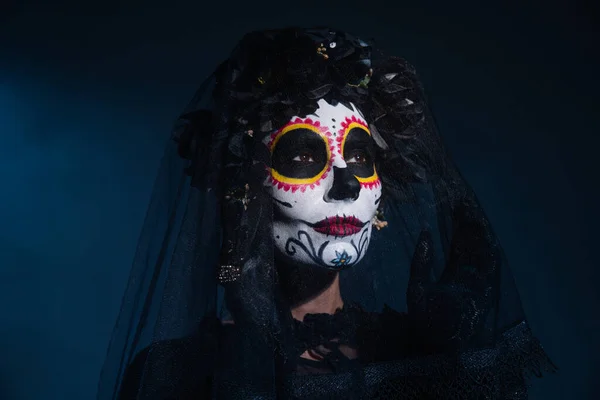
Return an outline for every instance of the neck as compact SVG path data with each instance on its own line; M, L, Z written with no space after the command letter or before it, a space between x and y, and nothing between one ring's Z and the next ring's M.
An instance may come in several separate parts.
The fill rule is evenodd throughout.
M343 308L343 302L340 291L339 280L339 273L336 273L332 283L315 296L303 302L292 307L291 312L294 319L301 321L303 320L306 314L334 314L339 309Z
M339 272L328 270L318 267L306 265L302 266L294 265L280 261L277 264L277 268L280 287L282 293L287 299L291 312L293 318L302 321L306 314L333 314L338 309L344 306L340 291Z

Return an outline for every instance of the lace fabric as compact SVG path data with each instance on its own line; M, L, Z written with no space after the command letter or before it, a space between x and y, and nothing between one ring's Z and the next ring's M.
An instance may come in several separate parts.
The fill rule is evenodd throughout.
M526 377L555 369L527 324L505 255L479 202L444 148L414 69L402 58L373 55L372 45L351 35L328 28L290 29L249 33L208 79L178 120L169 141L142 232L128 286L100 381L98 399L241 399L246 398L337 399L526 399ZM292 120L315 115L319 100L359 112L372 142L374 163L382 189L370 239L355 248L363 260L349 268L337 272L343 306L333 313L309 313L296 320L291 311L299 297L320 293L332 283L319 249L298 232L288 252L304 252L319 262L299 273L283 261L275 244L274 227L280 216L272 195L265 188L272 170L272 155L264 142ZM337 252L335 262L341 265L352 257Z
M286 395L294 399L311 398L393 399L527 399L527 387L525 379L528 374L539 376L544 372L552 372L555 368L544 352L540 344L532 335L527 325L523 322L505 332L500 342L492 348L474 349L455 356L443 356L435 355L424 357L413 355L402 360L373 363L362 369L360 375L349 373L325 374L318 377L295 376L289 380Z

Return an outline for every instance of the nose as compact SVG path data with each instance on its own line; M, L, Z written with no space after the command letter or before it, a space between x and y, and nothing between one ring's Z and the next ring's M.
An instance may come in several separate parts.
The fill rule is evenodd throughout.
M329 190L324 197L325 202L342 201L346 200L349 201L354 201L358 199L361 187L360 183L354 175L346 168L341 168L334 166L333 171L334 178L332 187Z

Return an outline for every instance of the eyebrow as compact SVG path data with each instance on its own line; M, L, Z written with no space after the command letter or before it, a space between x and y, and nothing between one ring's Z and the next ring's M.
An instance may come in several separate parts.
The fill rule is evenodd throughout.
M323 138L317 133L309 129L302 127L299 128L295 128L288 131L287 135L296 133L300 135L290 139L290 136L281 138L277 146L277 147L281 148L282 146L287 149L292 148L297 148L302 146L313 145L311 146L325 144Z
M372 141L370 137L365 137L353 138L351 137L346 140L346 143L357 144L371 145L372 143Z
M370 146L375 145L374 141L371 136L367 133L367 131L362 128L355 127L350 130L346 139L346 143L349 143L354 145L356 144L360 145L361 144L368 146ZM350 135L349 136L350 132L355 131L353 130L358 130L364 132L364 134Z
M354 127L348 131L347 136L349 140L351 138L350 133L357 131L358 131L362 132L351 136L358 136L358 139L364 138L365 139L369 138L370 140L371 136L370 133L363 127L356 127L357 126Z
M323 139L320 137L316 135L303 135L299 137L294 139L294 142L291 143L291 145L297 145L314 144L318 144L323 143ZM300 130L302 129L297 129Z

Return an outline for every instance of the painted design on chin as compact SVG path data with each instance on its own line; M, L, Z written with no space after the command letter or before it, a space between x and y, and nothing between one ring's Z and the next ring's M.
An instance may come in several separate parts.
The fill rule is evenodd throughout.
M352 238L351 243L357 254L357 259L360 259L365 251L368 245L370 240L369 230L367 227L362 233L358 241L358 245L356 244Z
M299 248L309 257L312 262L318 266L334 270L340 270L354 265L357 261L361 259L364 252L369 242L368 229L364 229L357 243L352 238L350 243L356 252L356 257L353 262L351 255L350 257L345 250L340 253L336 250L336 258L330 262L334 265L329 265L323 258L324 250L331 241L326 241L316 250L311 237L306 231L302 230L298 231L297 238L292 237L288 238L285 247L286 254L291 257L295 256ZM302 242L303 237L307 243Z
M352 259L352 258L345 250L341 252L335 251L337 257L330 261L335 267L340 268L350 263Z

